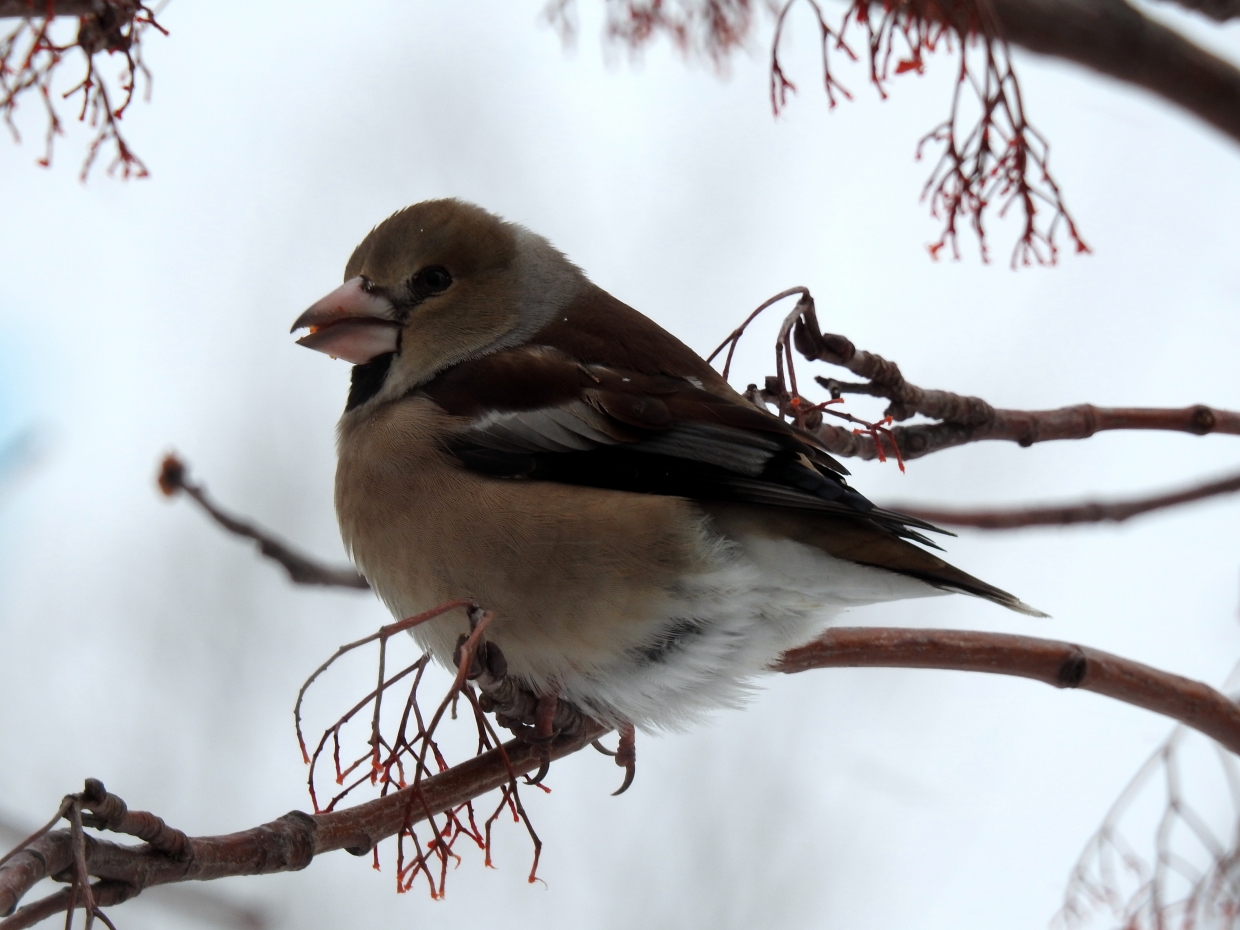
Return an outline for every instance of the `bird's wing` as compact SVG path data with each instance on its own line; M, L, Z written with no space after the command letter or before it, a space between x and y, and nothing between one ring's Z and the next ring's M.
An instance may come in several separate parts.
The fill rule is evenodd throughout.
M464 419L464 425L444 438L446 447L467 469L496 477L533 479L695 499L757 504L852 517L896 535L934 546L919 530L937 529L919 520L878 508L844 482L843 471L813 436L740 399L704 389L696 380L583 363L550 346L527 346L494 353L456 365L420 389L448 413Z

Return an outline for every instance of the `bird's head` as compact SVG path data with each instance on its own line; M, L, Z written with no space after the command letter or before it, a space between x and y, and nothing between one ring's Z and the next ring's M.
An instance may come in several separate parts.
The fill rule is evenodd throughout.
M293 325L293 331L310 330L298 343L355 364L347 410L396 398L426 382L442 370L467 359L523 343L554 318L589 285L583 273L545 239L468 203L449 199L422 202L399 211L373 229L356 248L346 267L344 284L306 310Z

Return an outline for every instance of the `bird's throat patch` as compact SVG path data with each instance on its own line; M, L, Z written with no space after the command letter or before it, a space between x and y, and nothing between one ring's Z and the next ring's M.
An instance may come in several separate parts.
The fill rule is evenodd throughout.
M378 393L383 386L395 353L384 353L367 362L353 366L351 374L351 382L345 410L350 411L363 404Z

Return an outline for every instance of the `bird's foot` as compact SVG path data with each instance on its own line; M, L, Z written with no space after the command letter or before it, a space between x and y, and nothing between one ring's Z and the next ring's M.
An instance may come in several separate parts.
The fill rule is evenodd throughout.
M510 730L516 738L537 747L540 765L529 783L540 784L549 771L551 743L557 738L581 733L589 718L570 703L559 699L558 692L536 694L518 680L508 675L507 662L498 644L483 640L475 649L466 675L479 689L478 706L485 712L494 713L497 724ZM615 757L617 764L625 769L625 777L617 795L629 789L635 774L635 734L631 724L619 727L620 741L616 752L607 751L596 739L593 744L601 751ZM461 635L454 660L459 664L466 637Z
M588 718L572 704L558 699L558 694L538 695L517 679L509 675L506 659L496 642L482 641L476 648L466 676L479 690L478 705L484 712L493 713L499 725L508 729L518 738L527 743L549 743L558 737L577 735L583 731ZM467 638L463 635L459 638L455 660L459 666L462 645Z

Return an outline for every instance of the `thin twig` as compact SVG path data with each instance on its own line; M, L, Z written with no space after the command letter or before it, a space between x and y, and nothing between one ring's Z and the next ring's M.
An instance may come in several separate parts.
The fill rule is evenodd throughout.
M437 606L426 612L384 626L374 633L340 647L312 673L299 689L294 709L295 730L305 763L310 761L301 725L301 710L305 696L310 686L337 660L348 653L377 640L382 644L398 633L409 630L457 608L469 608L473 603L467 600L453 600ZM380 676L380 690L374 693L379 694L384 686L381 671Z
M1224 479L1205 483L1180 491L1125 501L1101 502L1006 509L946 510L913 504L889 504L888 508L936 524L998 530L1029 527L1107 522L1122 522L1139 515L1212 497L1240 492L1240 473Z
M1152 752L1120 793L1089 840L1070 875L1062 907L1054 923L1067 929L1082 926L1092 911L1108 908L1127 930L1163 930L1176 925L1180 930L1233 924L1240 898L1235 872L1240 862L1240 832L1233 829L1228 837L1217 837L1184 793L1177 767L1189 730L1182 724L1173 728L1165 740ZM1127 827L1128 815L1161 770L1164 804L1148 853L1143 854L1125 836L1131 829L1148 830L1148 821L1137 815ZM1179 882L1169 883L1166 864L1183 864L1183 858L1173 847L1177 825L1187 829L1189 848L1197 847L1206 854L1205 868L1188 880L1187 893ZM1215 753L1230 794L1233 818L1240 813L1240 778L1235 757L1215 745ZM1236 664L1223 687L1235 698L1234 686L1240 677L1240 664ZM1121 869L1114 868L1116 858L1123 864Z
M190 481L187 466L175 454L168 454L162 462L157 482L165 496L174 497L183 490L221 527L231 533L255 541L262 555L282 565L294 584L362 589L369 589L368 581L352 568L326 566L298 552L266 531L249 522L237 518L220 509L208 496L203 486Z

